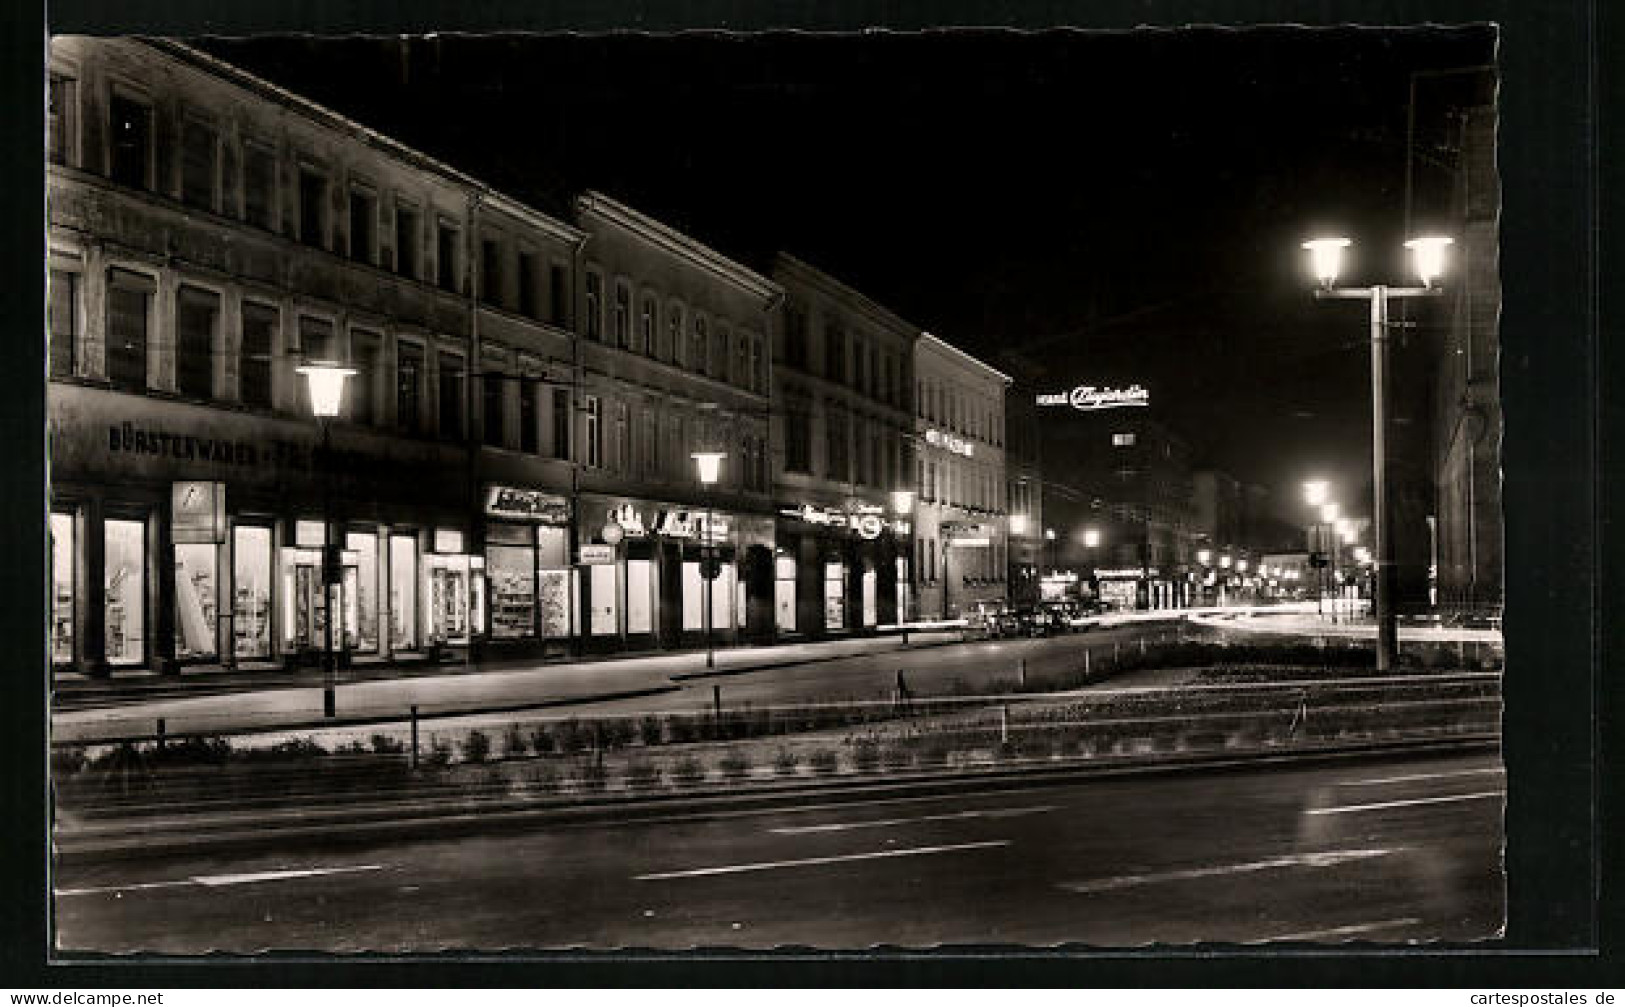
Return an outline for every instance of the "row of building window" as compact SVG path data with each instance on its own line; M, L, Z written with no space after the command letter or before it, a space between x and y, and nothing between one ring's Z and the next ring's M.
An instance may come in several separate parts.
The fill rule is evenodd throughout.
M886 488L895 487L899 475L908 470L905 442L900 432L881 420L851 416L844 404L831 399L825 406L822 442L825 446L824 469L815 474L813 456L813 416L806 408L785 408L785 468L788 472L820 475L829 480Z
M761 394L766 394L768 378L764 340L760 334L732 327L728 321L688 307L676 299L665 302L654 290L645 289L635 300L632 280L616 278L606 306L606 284L602 270L596 266L586 267L582 334L591 341L602 342Z
M998 407L992 401L968 392L950 383L919 377L916 381L917 415L921 418L940 425L951 431L972 437L976 437L996 446L1004 444L1004 423L1001 403Z
M972 509L999 512L1004 510L1004 488L998 472L992 467L975 463L921 457L919 461L917 473L921 500Z
M110 180L127 187L176 196L186 206L234 217L265 231L283 233L279 211L279 156L272 142L247 138L232 145L202 113L183 113L179 129L179 176L177 193L158 180L153 104L115 88L109 95L105 171ZM332 173L310 158L297 158L292 237L300 242L460 294L464 292L462 227L452 218L433 213L434 262L431 276L423 264L424 211L398 193L393 196L392 243L381 241L379 194L370 182L351 176L345 194L345 228L334 227L330 217ZM493 233L481 237L481 300L560 327L568 322L569 280L567 264L554 259L544 263L538 250L510 246ZM78 156L79 81L64 74L51 76L48 121L48 153L53 162L104 171L97 159Z
M831 382L850 385L863 395L900 409L907 409L904 399L906 384L903 357L856 333L849 333L841 321L831 318L823 325L823 377ZM807 314L799 306L787 305L784 310L785 362L788 367L805 372L810 372L810 341Z

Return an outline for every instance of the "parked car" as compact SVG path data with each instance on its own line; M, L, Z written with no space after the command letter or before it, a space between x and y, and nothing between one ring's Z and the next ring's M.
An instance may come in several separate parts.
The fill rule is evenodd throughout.
M965 615L968 632L979 634L994 638L1011 634L1013 626L1013 616L1001 602L981 601L972 604L967 610Z

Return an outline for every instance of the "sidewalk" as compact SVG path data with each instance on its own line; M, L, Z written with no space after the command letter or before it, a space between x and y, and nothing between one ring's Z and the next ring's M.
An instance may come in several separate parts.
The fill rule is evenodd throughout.
M461 665L430 666L436 673L341 681L335 692L340 723L403 719L414 704L425 714L530 709L676 692L682 681L712 675L726 675L902 650L900 637L881 636L842 640L717 650L714 669L707 669L704 651L564 663L501 661L465 667ZM150 736L161 717L169 734L226 732L324 723L321 677L305 675L298 682L252 690L134 701L92 708L56 711L52 717L52 740L67 741ZM960 642L959 631L910 631L908 650Z
M1362 614L1350 622L1346 615L1334 621L1331 615L1308 611L1283 609L1192 610L1191 622L1212 628L1252 633L1374 639L1376 634L1375 624ZM1500 630L1436 626L1402 626L1397 630L1400 642L1465 643L1501 645L1504 639Z

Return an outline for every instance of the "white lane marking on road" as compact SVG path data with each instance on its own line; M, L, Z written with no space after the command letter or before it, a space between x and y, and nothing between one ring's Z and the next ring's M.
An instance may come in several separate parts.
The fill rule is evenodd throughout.
M1503 767L1489 767L1448 772L1405 775L1399 776L1348 781L1342 784L1346 786L1379 785L1453 778L1474 775L1499 774L1506 772Z
M1347 937L1417 924L1421 922L1419 918L1408 917L1308 931L1304 931L1267 937L1247 942L1252 944L1285 941L1322 941L1330 938Z
M1058 887L1080 894L1089 894L1145 885L1199 879L1233 874L1301 867L1327 867L1389 855L1404 848L1355 849L1291 855L1249 862L1144 874L1126 875L1076 882L1062 882Z
M341 867L287 870L237 874L194 876L166 881L86 888L54 890L57 896L70 896L127 892L189 886L217 886L321 876L383 869L385 865L357 865Z
M1422 805L1501 797L1505 797L1505 791L1497 790L1464 794L1439 796L1392 801L1311 809L1305 812L1308 815L1325 815Z
M729 865L638 875L633 878L641 881L664 880L741 873L786 868L823 865L852 861L943 853L1008 846L1011 840L991 840L960 844L913 848L790 860Z
M317 868L201 876L194 876L191 880L197 884L205 886L220 886L312 877L368 871L382 870L384 865L373 864L328 868Z
M832 832L869 828L876 828L923 822L936 822L983 818L993 819L1013 817L1056 810L1056 805L1027 807L984 809L912 817L800 826L774 827L766 830L772 834L791 835Z

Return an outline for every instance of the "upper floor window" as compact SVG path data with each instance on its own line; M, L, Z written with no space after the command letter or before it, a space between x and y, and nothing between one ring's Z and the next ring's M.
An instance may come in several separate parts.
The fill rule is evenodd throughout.
M209 398L213 393L212 385L214 348L219 308L219 297L211 292L183 286L178 291L176 303L176 389L180 394L195 398Z
M114 387L138 391L146 388L150 308L155 286L151 277L113 268L109 273L107 294L106 359L107 378Z
M464 378L462 357L456 354L441 352L438 357L439 423L440 434L444 439L459 440L464 436Z
M115 92L109 103L110 135L110 176L114 182L134 188L148 189L152 187L152 110L149 104Z
M689 359L688 364L694 373L703 374L707 372L708 334L708 326L706 316L696 313L694 317L690 345Z
M369 188L353 184L349 191L348 213L349 219L349 254L352 259L369 264L375 264L377 260L376 241L377 199Z
M788 472L807 473L811 472L811 428L810 417L805 409L799 408L787 409L785 416L785 467Z
M585 275L584 288L585 293L584 304L586 316L583 321L584 333L589 339L602 340L602 317L603 283L602 275L596 270L588 269Z
M240 399L245 406L269 409L273 405L272 386L272 370L273 336L278 323L278 315L275 309L245 302L242 307L239 371Z
M680 366L684 364L685 359L684 336L685 313L682 303L674 301L667 306L667 338L663 358Z
M351 332L351 345L350 362L357 373L346 383L351 386L347 391L351 418L355 423L374 424L380 420L376 400L376 392L380 370L381 340L377 334L369 331L355 330Z
M588 468L598 468L602 466L602 416L601 401L597 396L589 395L584 397L584 436L585 440L584 463Z
M825 377L831 381L843 383L846 379L846 334L838 322L830 322L825 325Z
M300 315L299 320L300 351L306 360L315 361L337 361L338 357L333 322L324 319Z
M77 342L79 331L79 274L68 270L52 269L49 273L49 296L48 305L50 373L51 377L68 377L76 374Z
M218 172L218 139L214 128L198 118L186 116L182 125L181 178L181 200L188 205L212 211L215 207Z
M456 293L460 290L460 230L448 220L442 219L438 221L436 237L436 253L437 283L440 288L449 292Z
M734 369L730 379L736 384L748 388L753 386L750 346L751 339L747 333L740 332L736 334L735 345L735 358Z
M620 348L629 348L631 338L631 291L628 283L618 280L615 285L612 319L612 328L615 345Z
M520 451L535 455L539 449L539 438L536 399L538 392L538 386L531 381L522 380L518 382L518 416L520 440Z
M1131 432L1117 432L1112 434L1112 445L1118 447L1133 446L1136 442L1136 435Z
M638 350L652 357L657 356L656 345L658 337L657 303L654 295L646 293L641 300L638 331Z
M536 271L537 267L536 258L531 252L521 251L517 254L516 268L517 274L517 291L518 311L524 316L535 319L540 319L540 307L537 295Z
M568 294L569 286L566 266L554 262L549 269L549 320L554 326L563 327L568 326Z
M322 248L327 248L327 218L326 207L328 180L323 172L307 166L301 166L299 170L299 239L306 244Z
M712 340L708 373L714 378L725 381L729 379L728 371L730 364L730 331L726 323L719 321L715 327Z
M853 346L854 379L853 384L856 389L866 392L868 387L868 377L866 366L868 349L864 341L860 339L854 339Z
M49 82L48 109L48 157L53 163L72 164L76 160L78 84L74 78L59 74L51 74Z
M395 270L399 275L414 279L420 278L419 254L421 237L420 232L420 216L415 208L397 203L395 215Z
M415 433L422 429L421 409L425 352L423 347L401 341L397 347L396 386L396 414L398 426L404 431Z
M276 165L274 152L259 143L249 142L243 146L243 209L245 221L251 225L269 230L275 230L275 191Z
M482 396L482 430L484 442L492 446L503 446L505 442L504 431L505 416L504 401L504 387L507 380L488 363L485 368L486 373L481 376Z
M481 240L481 300L487 304L499 306L503 304L501 267L502 261L500 244L495 240L487 238Z
M792 368L804 370L807 365L807 353L808 343L806 314L800 308L786 307L784 315L784 335L785 363Z

